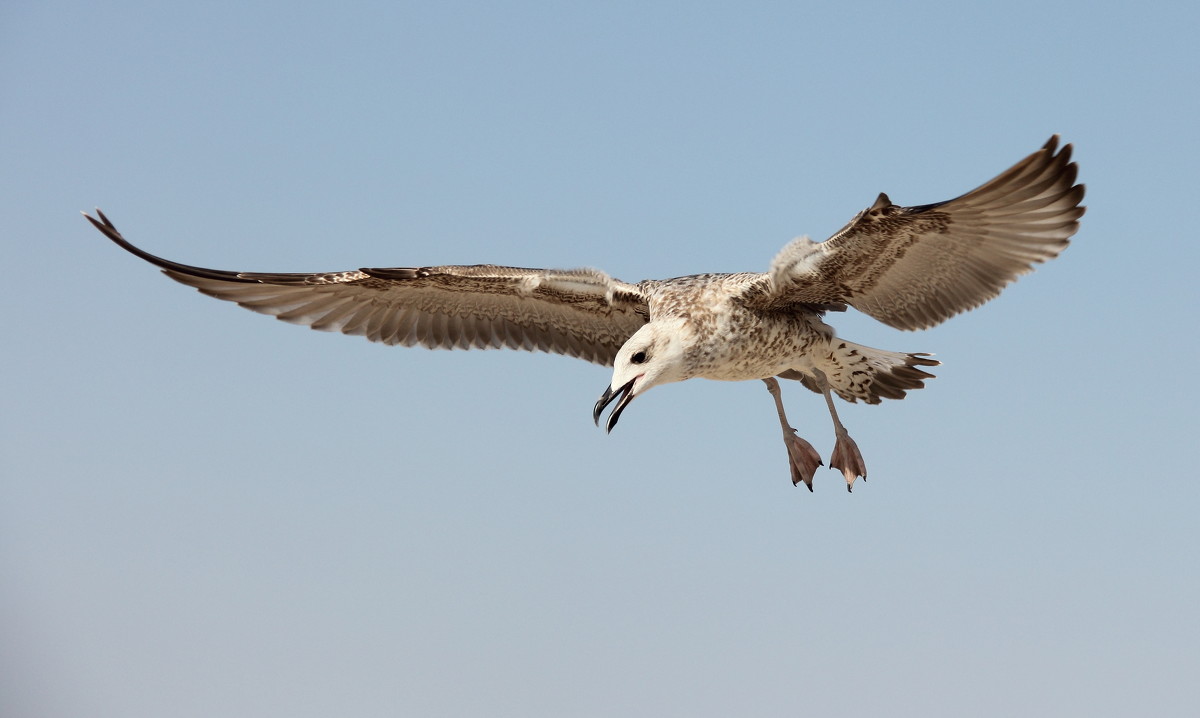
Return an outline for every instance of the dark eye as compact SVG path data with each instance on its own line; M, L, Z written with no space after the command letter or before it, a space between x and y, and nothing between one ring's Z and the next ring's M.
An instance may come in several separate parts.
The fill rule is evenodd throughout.
M632 355L630 361L634 364L643 364L647 360L647 356L645 351L639 351Z

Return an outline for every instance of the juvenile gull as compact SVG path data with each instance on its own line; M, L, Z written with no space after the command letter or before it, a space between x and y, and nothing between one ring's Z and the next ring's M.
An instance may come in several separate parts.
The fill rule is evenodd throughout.
M920 368L939 365L926 354L878 350L840 339L823 320L824 313L853 307L894 328L909 330L928 328L987 301L1035 264L1058 256L1078 227L1084 193L1068 144L1059 149L1057 134L1038 150L978 189L946 202L910 207L897 206L884 194L828 240L817 244L802 236L782 248L765 273L704 274L629 284L592 269L548 270L489 265L374 268L316 274L231 272L185 265L154 256L128 242L102 212L84 217L116 244L158 267L168 276L203 293L285 321L358 336L386 344L448 349L511 348L558 353L613 367L612 379L592 411L597 425L605 408L616 402L605 424L610 432L630 402L654 386L698 377L725 381L763 380L773 397L784 436L793 484L811 486L821 455L787 423L776 377L797 380L826 399L836 438L829 466L842 472L849 488L867 473L860 451L837 416L832 394L850 402L901 398L933 376Z

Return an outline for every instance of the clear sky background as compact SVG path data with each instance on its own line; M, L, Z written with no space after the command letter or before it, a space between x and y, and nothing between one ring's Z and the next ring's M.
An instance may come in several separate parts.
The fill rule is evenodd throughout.
M272 3L45 2L7 2L0 11L0 196L5 332L0 391L0 713L7 717L814 715L819 716L1191 715L1200 701L1196 359L1198 354L1195 219L1200 74L1195 3ZM407 350L296 328L193 293L111 245L78 215L100 205L134 243L181 262L246 271L306 271L448 263L600 268L628 281L706 271L762 270L793 235L828 236L883 191L903 205L946 200L989 179L1058 133L1075 145L1089 208L1071 248L986 306L924 333L900 333L854 313L830 317L844 337L883 349L936 352L939 377L901 402L841 409L871 471L850 495L836 471L820 470L814 494L791 486L772 401L760 383L689 382L656 389L633 404L611 436L592 426L590 411L610 370L549 354ZM828 458L834 437L820 397L785 383L791 421Z

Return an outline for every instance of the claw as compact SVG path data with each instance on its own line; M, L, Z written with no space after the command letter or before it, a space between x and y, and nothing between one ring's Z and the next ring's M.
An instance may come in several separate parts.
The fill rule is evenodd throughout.
M824 465L819 454L810 443L795 434L795 430L790 428L790 434L785 433L784 438L789 457L789 463L793 484L798 486L802 481L812 493L813 479L817 468Z
M866 469L864 460L854 440L844 433L838 436L831 458L830 468L841 471L847 482L847 490L852 492L852 486L858 476L866 480Z

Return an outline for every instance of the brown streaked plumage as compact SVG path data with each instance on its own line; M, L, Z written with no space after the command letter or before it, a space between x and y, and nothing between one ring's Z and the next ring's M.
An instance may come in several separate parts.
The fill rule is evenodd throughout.
M832 394L851 402L901 398L933 376L921 369L939 364L924 354L877 350L840 339L823 320L824 313L853 307L897 329L923 329L994 298L1008 283L1061 252L1077 229L1083 195L1069 144L1059 150L1056 135L1044 147L977 189L947 202L911 207L896 206L884 194L824 243L795 239L777 255L766 273L708 274L628 284L595 269L551 270L484 265L365 269L315 274L230 272L186 265L154 256L129 243L101 211L87 219L117 245L159 267L173 279L219 299L315 329L358 335L383 343L446 349L507 348L548 351L614 366L612 380L592 411L597 424L605 406L617 402L605 425L610 432L631 400L655 385L697 377L721 380L763 379L774 399L785 440L793 482L810 487L821 457L787 422L776 377L795 379L826 398L837 440L829 464L843 473L849 487L867 472L860 452L836 414Z
M885 194L825 242L814 243L803 237L793 241L777 255L765 281L772 288L762 295L762 304L772 306L794 302L844 302L890 326L908 330L927 328L996 297L1006 284L1032 269L1032 265L1055 257L1066 247L1083 213L1084 185L1076 185L1077 166L1070 161L1071 145L1056 153L1058 137L1054 136L1040 149L984 185L951 201L914 207L894 206Z

